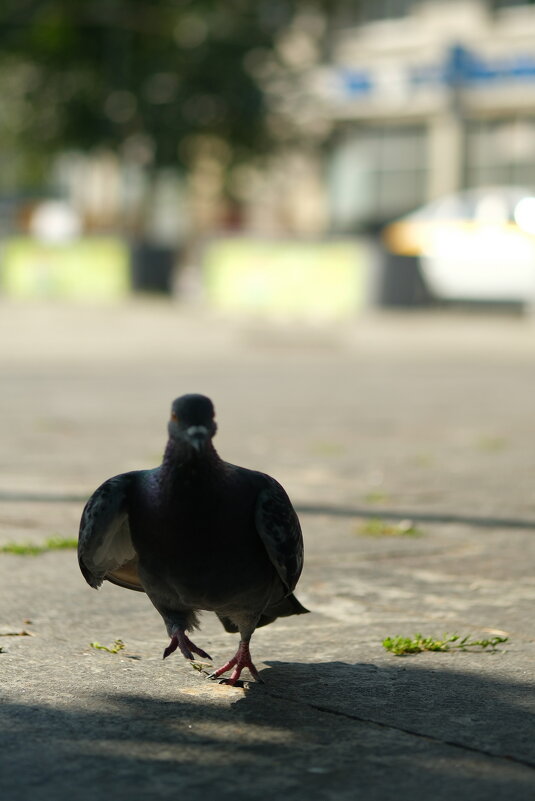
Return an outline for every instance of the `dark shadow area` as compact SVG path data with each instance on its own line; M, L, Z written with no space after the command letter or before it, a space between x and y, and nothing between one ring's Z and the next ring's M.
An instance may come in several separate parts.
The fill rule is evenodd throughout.
M377 518L395 520L404 520L408 519L419 522L464 524L476 527L489 528L498 528L535 529L535 520L516 518L506 518L490 516L476 516L468 514L457 514L445 512L434 512L407 510L395 510L387 508L381 508L334 506L325 504L295 504L296 511L301 514L322 515L337 517L356 517Z
M205 679L168 699L130 694L121 689L96 697L82 695L68 707L5 702L0 709L2 796L10 801L34 798L59 801L100 797L117 799L176 798L200 799L270 799L277 796L294 801L361 798L381 800L418 798L479 800L498 799L532 800L535 789L535 746L533 740L533 687L497 679L490 681L452 667L438 671L401 660L391 667L346 663L296 664L275 662L263 674L266 685L253 685L241 699L229 703L221 686L205 684ZM499 662L499 653L488 657Z
M476 527L530 529L535 529L535 519L515 518L506 518L491 516L481 516L466 514L457 514L446 512L434 512L407 510L397 510L388 508L336 506L328 504L311 504L298 502L293 504L299 514L324 515L336 517L355 517L378 518L390 520L404 520L409 519L419 522L466 524ZM0 490L0 502L51 503L85 503L90 495L53 493L9 492Z
M135 291L142 292L157 293L168 295L172 293L173 274L176 258L175 248L168 247L145 241L132 243L131 250L131 262L130 266L132 287Z
M268 691L286 699L307 704L315 709L332 712L352 719L385 726L500 758L511 759L535 769L535 685L531 683L516 683L497 678L491 681L477 674L461 672L458 666L462 660L469 668L471 653L435 654L436 668L418 667L417 656L397 657L392 667L379 667L373 664L348 664L340 662L313 664L270 662L271 668L262 674L268 684ZM486 652L483 657L494 662L498 674L503 651Z
M377 300L380 306L390 308L410 308L432 306L433 298L427 287L422 274L419 257L394 254L382 247L382 271Z

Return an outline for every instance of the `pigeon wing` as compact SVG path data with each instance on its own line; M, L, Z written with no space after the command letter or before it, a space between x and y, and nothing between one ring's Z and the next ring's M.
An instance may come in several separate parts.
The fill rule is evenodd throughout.
M137 565L137 556L132 543L128 518L128 491L135 473L127 473L110 478L99 487L89 499L83 511L80 526L78 546L78 554L80 569L89 585L97 589L104 579L130 589L144 591L138 576Z
M265 476L266 483L259 493L256 504L255 517L256 528L271 561L286 588L288 593L292 592L296 585L303 567L303 540L299 520L288 496L282 486L273 478Z

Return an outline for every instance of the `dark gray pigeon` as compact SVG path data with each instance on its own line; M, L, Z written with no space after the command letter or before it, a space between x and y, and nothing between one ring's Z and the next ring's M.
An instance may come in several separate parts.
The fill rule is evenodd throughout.
M169 437L162 463L158 468L124 473L107 480L95 491L84 508L80 527L78 553L81 571L91 587L98 588L104 579L129 589L145 591L165 622L171 641L164 653L164 658L178 648L187 659L211 657L190 640L187 633L198 626L197 610L215 611L227 632L240 632L239 648L231 660L210 675L214 679L234 668L227 683L234 684L246 666L256 680L261 680L250 656L249 643L254 630L281 617L308 612L292 594L303 565L303 543L299 520L285 491L277 481L265 474L223 462L211 443L217 429L212 401L203 395L189 394L174 400L168 427Z

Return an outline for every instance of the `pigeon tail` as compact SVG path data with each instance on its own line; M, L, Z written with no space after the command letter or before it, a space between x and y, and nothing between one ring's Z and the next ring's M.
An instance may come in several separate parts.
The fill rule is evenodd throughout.
M298 600L293 593L281 601L268 607L262 614L257 624L257 628L270 624L279 617L285 617L309 613L310 610L306 609Z

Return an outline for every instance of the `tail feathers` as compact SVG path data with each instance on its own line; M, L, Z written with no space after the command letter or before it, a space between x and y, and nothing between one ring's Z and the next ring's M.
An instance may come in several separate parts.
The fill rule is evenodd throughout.
M287 617L296 614L304 614L310 612L297 599L292 593L275 604L269 606L260 617L258 622L256 628L267 625L275 620L279 617ZM239 631L239 627L228 617L220 615L216 613L225 630L230 633L235 633Z
M309 613L309 610L304 607L292 593L281 601L275 604L269 606L261 616L256 628L269 624L279 617L286 617L294 615Z

